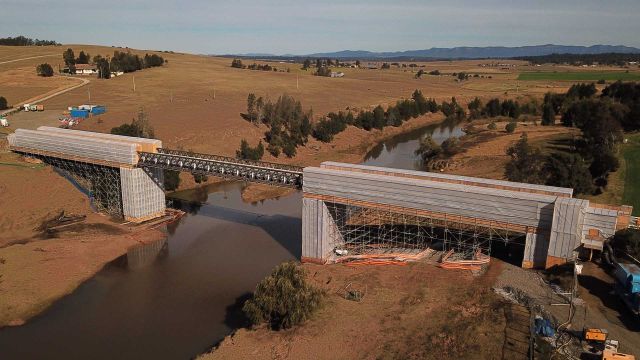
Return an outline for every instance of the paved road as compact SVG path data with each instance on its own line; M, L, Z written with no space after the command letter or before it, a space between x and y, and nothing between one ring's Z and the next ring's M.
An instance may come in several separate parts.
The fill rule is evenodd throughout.
M16 59L5 61L0 61L0 65L10 63L26 60L40 58L47 57L58 56L61 54L46 54L48 55L43 55L28 57L24 58Z

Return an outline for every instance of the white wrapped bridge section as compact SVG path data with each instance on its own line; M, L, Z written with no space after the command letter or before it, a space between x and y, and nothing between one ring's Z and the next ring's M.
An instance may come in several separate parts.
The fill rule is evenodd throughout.
M604 241L618 229L628 227L632 207L592 204L588 201L573 198L573 189L425 172L329 162L323 162L320 167L308 167L304 169L303 184L303 260L325 262L332 258L345 241L336 228L344 224L351 226L357 222L383 226L390 223L398 224L402 216L412 216L411 225L421 221L414 219L427 218L440 224L456 224L456 229L490 229L498 233L521 234L525 240L523 267L548 267L567 261L581 248L601 250ZM360 210L345 210L350 214L347 220L335 218L335 212L347 207ZM386 217L378 215L385 211L395 215ZM375 222L369 210L377 211Z
M36 130L17 129L15 133L9 135L8 139L11 150L31 156L39 157L49 164L64 165L65 169L71 172L75 171L82 176L89 177L88 183L97 183L95 177L103 173L115 174L111 182L118 182L111 185L108 194L109 198L118 198L112 206L120 209L110 209L112 214L118 214L128 221L139 222L165 215L165 200L163 188L163 170L138 168L139 152L155 152L162 147L162 142L158 140L41 126ZM120 171L101 171L101 168L114 168ZM101 186L94 190L103 190L105 186L102 180Z

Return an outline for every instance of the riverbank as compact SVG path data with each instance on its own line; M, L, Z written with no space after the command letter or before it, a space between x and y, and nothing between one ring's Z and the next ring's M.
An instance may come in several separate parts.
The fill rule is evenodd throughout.
M400 135L442 122L444 118L441 113L428 113L417 118L413 118L405 122L399 127L386 127L381 130L373 129L369 131L350 126L344 131L336 135L332 143L324 143L311 138L305 146L298 148L296 156L290 159L283 155L277 158L266 152L262 160L266 161L303 166L316 166L325 161L332 161L352 163L359 163L364 161L366 156L373 148L386 141ZM242 191L243 200L251 203L273 198L285 196L294 190L286 188L281 188L255 183L249 183ZM180 173L181 183L177 191L188 190L225 181L223 178L209 177L205 183L197 184L190 173Z
M71 293L81 284L92 277L109 262L126 253L129 248L138 244L158 240L164 235L156 230L137 230L116 224L104 216L93 213L86 196L46 165L25 163L17 154L9 153L5 150L0 156L3 170L0 174L0 203L12 205L1 209L0 225L0 326L20 325L45 310L55 301ZM441 116L431 114L408 121L399 127L388 127L383 130L366 131L352 127L337 136L334 142L326 144L313 140L288 162L306 165L316 165L327 160L360 162L370 150L379 143L395 136L436 123L441 120ZM86 222L56 235L56 238L48 238L35 230L43 221L63 210L68 213L88 216ZM250 204L287 195L294 190L258 184L248 184L242 188L242 200ZM184 173L181 189L198 189L207 184L220 183L223 179L211 177L205 184L196 184L190 174ZM269 161L279 161L283 159L265 159Z
M93 276L109 262L127 252L128 248L137 244L156 240L165 235L155 230L136 229L114 223L105 216L94 213L90 207L87 197L49 167L42 164L26 162L16 154L5 151L0 154L0 327L11 325L20 325L43 311L59 299L72 292L82 283ZM64 211L68 215L86 216L84 221L52 233L40 231L41 224Z
M433 359L454 358L493 359L502 352L506 324L505 304L491 289L502 270L502 262L493 260L488 271L477 278L469 273L442 269L431 263L413 263L406 266L383 266L349 267L342 265L301 265L306 271L310 283L325 290L327 294L323 307L304 324L289 330L275 331L262 327L255 329L242 328L224 339L216 349L199 357L200 360L226 359L385 359L408 358ZM343 295L348 284L365 295L360 302L348 300Z

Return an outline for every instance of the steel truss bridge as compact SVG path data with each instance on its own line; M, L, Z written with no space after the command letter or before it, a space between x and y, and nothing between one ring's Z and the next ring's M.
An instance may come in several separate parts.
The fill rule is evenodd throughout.
M138 152L139 156L138 167L190 172L194 174L199 174L264 183L274 185L301 188L303 181L303 167L259 161L243 160L223 156L160 148L155 152Z

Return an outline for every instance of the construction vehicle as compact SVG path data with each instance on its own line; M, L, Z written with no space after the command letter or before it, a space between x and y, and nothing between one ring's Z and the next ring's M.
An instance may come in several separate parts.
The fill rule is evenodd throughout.
M606 329L590 328L584 330L584 339L588 342L593 342L602 343L604 344L607 340L608 333Z
M635 356L618 352L619 345L619 341L608 338L608 332L606 329L592 328L588 328L583 331L583 339L588 342L591 348L589 353L594 354L602 354L601 360L635 360Z
M635 356L633 355L621 353L609 349L605 349L603 352L602 356L602 360L635 360Z
M628 308L636 315L640 317L640 268L637 264L623 263L616 263L614 274L616 284L615 285L615 291L623 301Z

